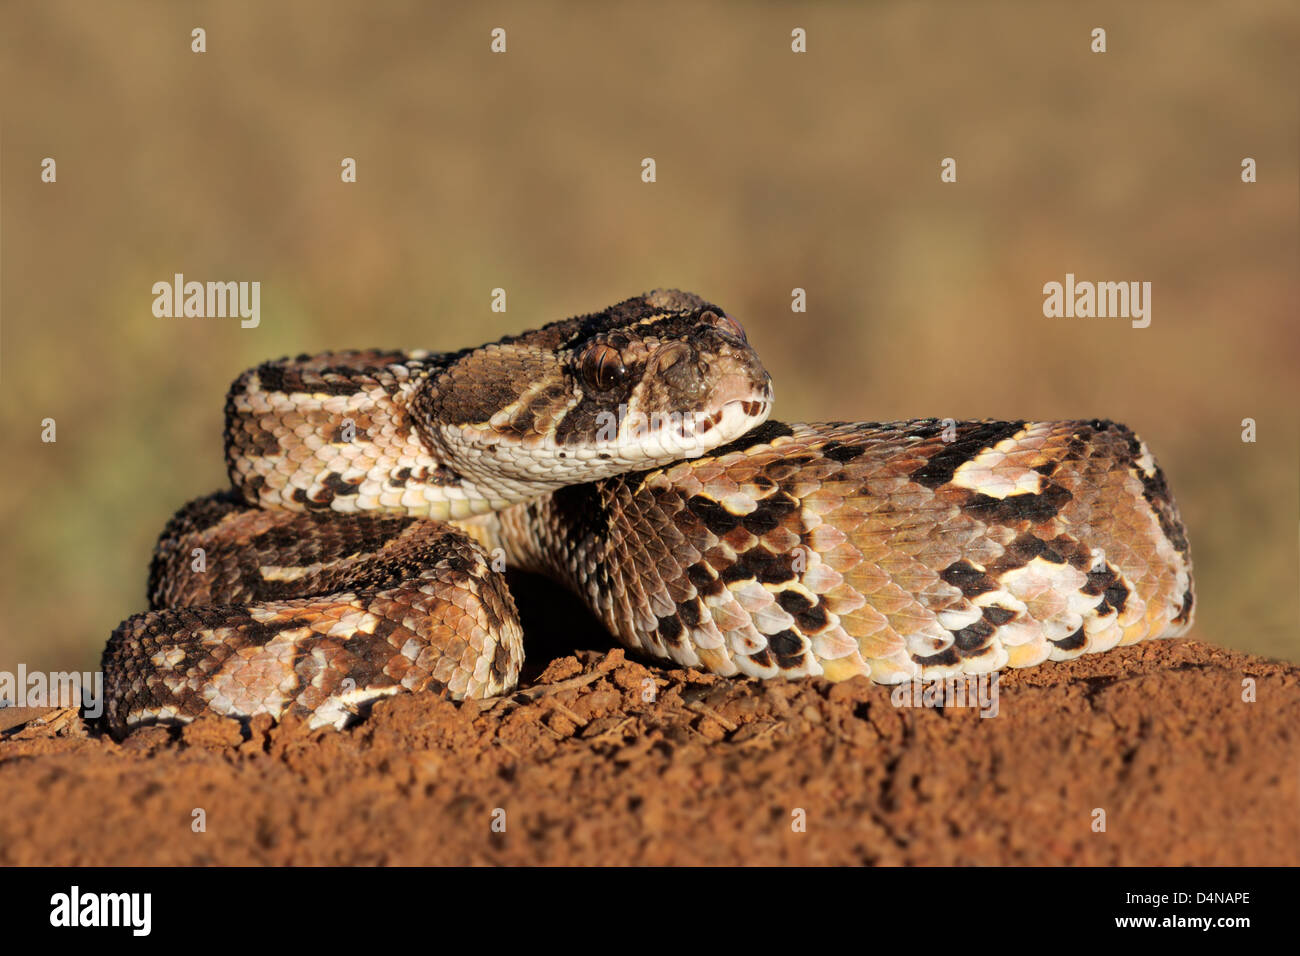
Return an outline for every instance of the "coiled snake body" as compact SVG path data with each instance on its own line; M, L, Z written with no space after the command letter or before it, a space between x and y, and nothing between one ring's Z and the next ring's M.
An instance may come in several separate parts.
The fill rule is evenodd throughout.
M650 655L726 675L847 678L860 674L887 683L1062 660L1189 629L1194 601L1188 541L1163 475L1145 445L1124 426L1105 421L1012 421L785 424L766 421L772 396L769 378L734 319L691 294L661 291L459 354L346 352L268 363L241 376L227 398L226 447L233 489L190 503L171 520L158 543L150 575L150 611L122 622L105 650L109 726L119 734L138 724L182 722L203 715L303 714L313 726L344 726L374 700L407 689L459 698L496 696L514 688L523 656L522 632L503 575L504 563L549 574L575 590L624 644Z

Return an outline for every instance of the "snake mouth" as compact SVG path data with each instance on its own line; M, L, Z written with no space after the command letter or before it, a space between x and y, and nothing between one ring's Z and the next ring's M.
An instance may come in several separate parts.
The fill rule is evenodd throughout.
M720 445L739 437L766 420L771 411L773 400L772 390L769 385L758 395L726 401L709 415L698 415L683 421L680 436L686 444L682 451L682 457L691 458L697 457Z
M610 443L618 449L614 457L623 462L635 462L642 467L659 466L676 460L697 458L715 448L741 436L766 420L772 408L772 389L766 382L760 389L749 388L742 397L733 398L716 405L712 411L676 411L646 415L642 413L629 414L625 421L620 421L618 432ZM579 451L578 458L588 457Z
M749 400L737 399L725 403L716 413L701 420L701 429L706 431L719 424L730 415L753 419L765 419L770 412L771 406L771 399L757 399Z

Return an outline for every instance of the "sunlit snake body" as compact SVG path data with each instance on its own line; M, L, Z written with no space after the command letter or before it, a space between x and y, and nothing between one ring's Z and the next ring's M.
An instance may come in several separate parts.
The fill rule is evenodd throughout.
M1194 601L1187 537L1162 473L1144 444L1124 426L1104 421L766 424L771 384L739 328L722 310L684 292L657 292L489 346L452 354L354 352L267 363L237 380L227 402L227 458L234 489L190 503L167 525L156 551L150 581L151 611L124 621L105 650L109 725L117 734L142 723L184 721L203 715L303 714L313 725L344 726L375 699L403 690L487 698L513 689L523 657L522 633L501 571L505 564L549 574L573 588L623 643L645 654L726 675L847 678L862 674L882 683L1034 665L1188 630Z

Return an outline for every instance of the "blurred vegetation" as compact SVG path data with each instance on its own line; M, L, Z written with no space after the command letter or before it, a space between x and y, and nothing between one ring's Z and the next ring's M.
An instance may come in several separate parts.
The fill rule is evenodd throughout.
M154 536L180 503L224 484L220 421L225 387L246 366L283 353L355 346L464 347L665 284L701 292L741 318L777 382L777 416L792 420L939 417L1112 417L1138 428L1165 465L1189 527L1199 584L1199 636L1228 646L1299 659L1297 441L1297 6L1293 3L1068 5L1026 3L491 5L490 10L409 2L165 4L61 1L0 7L0 252L3 270L0 392L7 445L0 588L0 667L92 667L118 619L140 609ZM1044 319L1041 287L1064 276L1153 282L1153 325L1133 331L1124 320ZM262 325L243 331L236 320L154 318L151 285L178 272L196 280L261 280ZM1089 30L1107 28L1109 53L1089 53ZM489 30L508 29L508 54L489 53ZM940 184L939 161L956 157L960 182ZM1240 183L1241 157L1259 161L1259 183ZM808 54L790 53L792 26L808 30ZM508 314L488 311L494 286L508 289ZM340 183L342 157L357 158L359 183ZM809 312L790 313L791 288L808 289ZM57 159L58 185L38 181L43 157ZM40 419L57 419L58 444L40 443ZM1242 418L1258 420L1258 444L1240 442ZM190 52L192 27L206 28L208 53ZM657 159L658 183L640 182L644 156Z

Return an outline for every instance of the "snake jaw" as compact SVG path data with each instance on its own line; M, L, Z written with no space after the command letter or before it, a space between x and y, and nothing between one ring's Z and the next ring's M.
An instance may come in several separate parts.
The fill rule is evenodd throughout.
M740 437L767 420L771 412L773 399L771 388L753 398L738 398L725 402L716 415L697 424L698 434L692 436L693 440L679 457L687 459L694 459Z
M597 416L596 433L583 444L559 443L552 434L530 436L521 443L488 422L483 425L443 425L439 430L439 445L450 464L462 477L472 480L480 494L493 493L499 502L520 501L581 480L597 480L630 471L659 467L679 460L696 458L747 433L766 420L772 409L773 391L765 370L761 376L748 376L744 384L725 378L707 395L706 412L672 410L648 414L624 404Z

